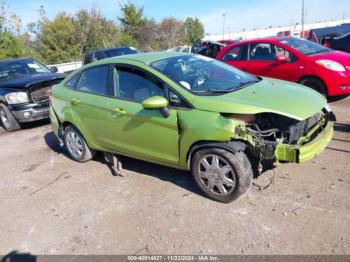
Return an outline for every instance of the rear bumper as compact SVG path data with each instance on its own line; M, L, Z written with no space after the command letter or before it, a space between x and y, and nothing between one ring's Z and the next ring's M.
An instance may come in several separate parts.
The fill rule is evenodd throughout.
M327 125L323 131L315 138L311 141L300 146L297 145L293 146L286 144L280 144L276 147L275 154L276 160L280 162L287 162L300 163L305 162L314 158L318 155L324 150L331 140L333 136L333 126L334 122L329 121ZM311 136L312 134L308 135Z
M12 113L16 119L18 121L21 123L30 122L49 118L50 105L50 101L43 101L45 102L26 104L27 105L11 106L10 109Z

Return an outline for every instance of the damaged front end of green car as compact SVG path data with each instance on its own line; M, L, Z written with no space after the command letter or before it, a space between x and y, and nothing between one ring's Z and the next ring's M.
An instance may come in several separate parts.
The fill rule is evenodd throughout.
M333 126L336 119L333 113L326 107L320 112L307 119L300 121L288 117L270 113L265 113L247 117L243 115L237 117L246 120L240 125L236 126L235 131L234 139L246 141L248 145L248 149L253 156L262 160L273 160L282 163L290 162L291 163L302 163L314 158L322 152L331 140L333 135ZM234 119L238 115L232 115Z

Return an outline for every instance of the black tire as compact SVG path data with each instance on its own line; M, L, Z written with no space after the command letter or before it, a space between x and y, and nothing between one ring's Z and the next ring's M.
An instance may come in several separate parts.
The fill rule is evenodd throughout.
M245 153L240 151L234 154L225 150L217 148L212 148L208 149L199 149L194 155L191 162L191 171L196 183L205 195L214 200L225 203L233 201L248 191L251 186L253 178L253 173L250 162ZM208 187L209 183L209 178L203 178L203 173L208 173L201 170L203 168L202 159L210 159L211 156L218 156L222 166L221 168L224 168L229 165L232 170L228 173L224 174L225 177L232 181L234 185L226 188L227 193L225 194L220 193L219 186L215 185L211 191ZM216 183L221 179L217 172L216 175ZM212 159L211 166L213 165L213 157ZM212 171L215 176L215 171L211 170ZM221 182L221 188L222 186L222 180Z
M74 126L70 125L65 128L64 133L64 138L65 148L67 152L73 160L77 161L82 163L91 160L95 155L95 150L89 148L85 140L81 134Z
M308 77L304 78L298 83L304 85L312 89L313 89L321 94L326 97L327 97L328 91L327 93L327 88L323 82L319 79L314 77Z
M6 105L2 104L0 104L0 119L2 127L7 131L10 132L20 129L21 127L19 123L12 114Z

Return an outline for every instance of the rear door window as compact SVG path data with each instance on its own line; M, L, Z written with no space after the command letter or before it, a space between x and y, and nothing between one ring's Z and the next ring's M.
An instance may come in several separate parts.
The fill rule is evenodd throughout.
M249 56L249 60L256 61L274 61L274 60L276 56L276 50L274 47L274 45L267 43L254 43L250 44Z
M109 71L110 67L107 65L102 65L104 66L99 66L87 69L88 70L83 71L79 80L76 86L76 90L90 93L98 95L109 95L109 89L108 87L110 82L109 79Z

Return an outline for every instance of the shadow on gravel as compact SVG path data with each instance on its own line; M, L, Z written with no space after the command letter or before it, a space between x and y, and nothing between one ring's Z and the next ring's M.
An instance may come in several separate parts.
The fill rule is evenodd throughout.
M327 147L326 149L340 152L345 153L350 153L350 151L336 148L331 147Z
M57 138L53 132L49 132L44 135L44 139L46 144L50 149L58 154L62 154L69 158L69 156L65 150L61 146L60 148L58 140Z
M48 119L45 119L41 120L33 122L25 123L21 124L21 129L29 129L36 128L46 125L50 124L50 120Z
M334 130L338 132L349 132L350 134L350 124L339 123L335 123L334 126Z
M20 130L23 130L36 128L47 125L51 122L50 121L49 119L43 119L45 120L34 121L36 122L23 123L21 124L21 128ZM0 134L3 134L8 133L3 127L0 123ZM14 131L14 132L18 131L18 130Z
M37 260L36 256L34 256L29 253L21 253L17 251L12 251L6 255L2 257L0 257L1 259L0 261L3 262L36 262Z
M130 171L139 173L143 175L151 176L159 179L165 181L172 183L189 191L198 195L203 196L201 192L198 188L192 176L189 172L179 170L155 164L123 156L119 156L122 163L123 169ZM62 154L69 158L69 156L64 149L59 146L58 141L56 137L53 132L49 132L44 135L45 142L49 148L58 154ZM94 161L101 163L109 167L113 176L115 176L114 172L111 168L106 162L102 153L98 152L93 160ZM188 194L184 194L185 197Z
M136 159L123 156L119 156L124 170L135 172L140 174L154 177L158 179L172 183L189 191L198 195L203 196L196 184L190 172L186 171L179 170L164 166L151 163ZM107 165L102 153L98 153L95 157L94 160ZM111 173L113 176L113 172L111 169Z
M332 97L328 97L327 100L329 103L338 102L336 101L342 100L348 97L349 97L348 93L347 95L341 95Z

